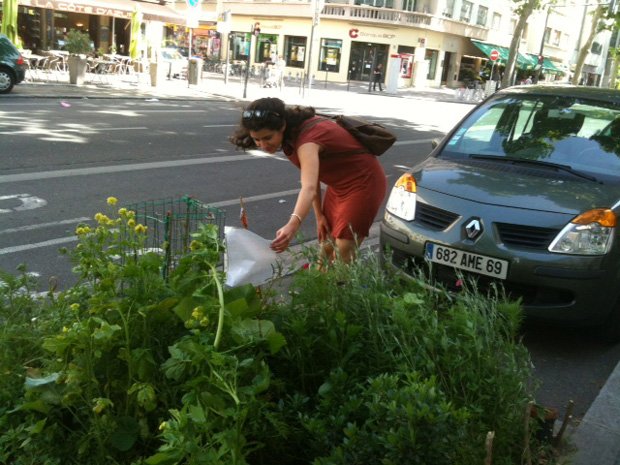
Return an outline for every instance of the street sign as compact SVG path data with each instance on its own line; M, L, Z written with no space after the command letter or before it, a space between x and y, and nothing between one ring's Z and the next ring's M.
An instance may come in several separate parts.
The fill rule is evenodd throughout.
M491 61L497 61L500 55L498 50L496 49L492 49L494 50L491 50L489 57Z

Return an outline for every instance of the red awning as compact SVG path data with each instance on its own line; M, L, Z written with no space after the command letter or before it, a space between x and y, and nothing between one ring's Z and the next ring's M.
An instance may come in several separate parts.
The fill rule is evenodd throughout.
M94 15L108 16L129 19L136 6L139 6L145 20L159 21L181 25L186 25L186 18L182 15L167 6L149 2L128 0L79 0L75 1L57 0L18 0L19 4L25 6Z

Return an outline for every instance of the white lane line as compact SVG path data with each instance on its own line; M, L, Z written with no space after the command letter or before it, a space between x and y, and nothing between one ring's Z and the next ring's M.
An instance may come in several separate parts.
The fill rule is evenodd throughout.
M80 176L145 170L196 165L249 160L257 158L252 155L232 155L226 156L167 161L145 163L83 168L16 174L12 175L0 175L0 184L5 183L29 181L36 180Z
M229 127L235 127L239 125L235 124L220 124L218 125L205 125L202 127L207 128L212 128Z
M173 107L166 109L143 109L129 108L121 110L113 111L115 110L79 110L78 113L85 113L108 114L116 114L120 111L133 111L141 113L160 113L164 112L169 113L204 113L210 111L206 109L177 109Z
M90 217L81 217L53 222L37 224L2 230L0 230L0 234L7 234L28 231L50 227L52 227L69 224L75 224L88 221L93 219Z
M48 240L43 242L22 245L4 248L0 249L0 255L4 255L12 253L20 252L37 248L50 246L64 244L77 241L77 236L70 236L72 237L67 237Z
M133 127L111 128L107 128L89 127L88 130L93 133L104 133L108 131L138 130L147 130L147 127ZM53 129L55 133L82 133L84 132L83 128L61 128L57 129ZM16 135L14 136L23 135L30 136L33 134L27 130L21 130L16 131L14 130L12 131L1 131L0 135Z
M78 241L76 236L68 236L49 240L41 242L14 246L0 249L0 256L18 252L22 252L39 248L46 247ZM297 188L291 190L283 191L266 194L244 197L244 202L248 203L275 198L280 198L297 194L299 191ZM239 205L239 198L221 201L208 204L214 207L221 208L231 206ZM33 225L33 229L40 227L44 227L47 225L54 225L62 223L75 222L80 222L92 219L85 217L60 222L37 225ZM1 233L7 232L11 230L5 230L0 232Z

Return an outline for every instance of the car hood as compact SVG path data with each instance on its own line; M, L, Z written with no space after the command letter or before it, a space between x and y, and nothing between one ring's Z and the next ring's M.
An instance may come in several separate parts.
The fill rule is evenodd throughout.
M616 186L605 185L572 175L545 168L539 168L485 160L451 160L430 158L413 171L419 191L426 189L484 204L570 214L577 214L592 208L611 208L620 198L620 189Z

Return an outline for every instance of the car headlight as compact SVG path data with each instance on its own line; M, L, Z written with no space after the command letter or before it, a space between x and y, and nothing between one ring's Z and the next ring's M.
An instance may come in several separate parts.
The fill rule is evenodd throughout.
M395 184L391 192L385 209L390 213L407 221L411 221L415 218L416 200L416 183L414 177L408 173L401 176Z
M550 245L548 251L556 253L586 255L602 255L607 253L611 249L616 223L616 215L612 210L606 209L594 209L579 215L563 228Z

